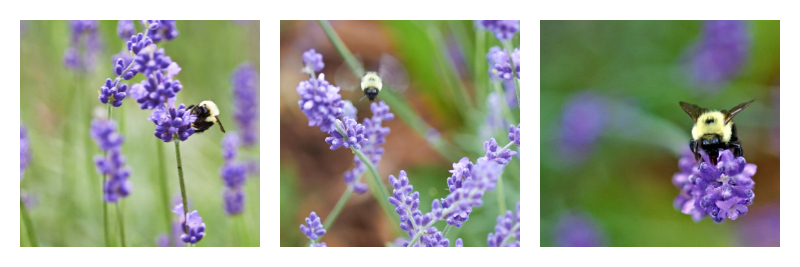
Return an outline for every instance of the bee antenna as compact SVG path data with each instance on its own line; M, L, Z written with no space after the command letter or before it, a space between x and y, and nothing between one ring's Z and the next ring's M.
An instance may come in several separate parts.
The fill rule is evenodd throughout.
M366 95L359 100L360 101L362 101L366 96Z

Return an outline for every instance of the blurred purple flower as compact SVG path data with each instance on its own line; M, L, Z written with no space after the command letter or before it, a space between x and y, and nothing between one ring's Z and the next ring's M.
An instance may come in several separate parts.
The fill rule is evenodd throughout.
M136 34L134 24L132 20L119 20L117 27L117 33L120 38L125 41L129 40L130 37Z
M28 136L25 127L21 125L20 128L20 180L22 180L25 168L26 168L31 158L30 153L30 148Z
M780 247L780 209L779 205L772 204L759 209L746 218L742 219L742 223L738 225L738 230L741 240L743 246L766 247Z
M569 211L562 214L555 232L555 236L556 246L563 247L595 247L604 246L606 241L604 236L596 224L588 215L575 212L569 212Z
M168 247L173 246L178 247L181 242L182 242L181 237L183 231L179 222L173 221L171 234L161 233L156 239L156 243L158 247Z
M515 143L516 146L520 146L520 125L518 124L517 126L511 125L509 125L508 136L509 140Z
M219 171L225 185L230 188L240 188L245 183L247 176L247 166L244 164L236 162L226 162L220 169Z
M300 229L311 241L311 247L327 247L326 243L324 242L317 243L316 240L326 233L326 231L323 226L320 219L316 214L316 213L312 211L309 216L305 219L306 223L305 225L300 224Z
M513 80L512 66L509 60L507 53L499 47L495 46L491 48L486 57L489 65L489 73L492 80ZM512 53L512 60L517 79L520 79L520 49L516 48Z
M501 129L505 129L508 124L505 118L503 117L501 109L501 99L494 91L488 95L487 100L487 112L486 117L483 124L479 127L479 135L480 139L486 140L492 137L497 132Z
M751 205L755 196L753 191L754 183L752 177L756 172L757 168L755 164L747 163L744 157L735 158L729 150L722 150L718 158L718 162L716 166L710 164L708 157L703 152L703 161L699 163L694 163L693 157L687 155L679 160L680 173L676 173L673 177L673 184L681 191L672 204L683 213L691 215L694 221L698 221L707 215L711 217L713 221L720 223L726 219L736 220L740 216L746 214L748 210L747 206Z
M322 55L316 52L315 49L311 49L303 53L302 58L305 68L305 72L311 74L316 73L314 72L319 72L324 68L325 64L324 64Z
M35 194L29 193L24 190L21 189L20 194L21 197L27 209L31 209L37 206L39 202L38 196Z
M128 179L131 172L129 168L123 167L126 161L125 157L121 153L121 148L124 138L116 132L116 123L112 120L96 119L92 121L90 132L91 137L95 140L100 148L106 152L106 156L97 155L94 159L98 172L107 176L104 186L104 200L108 202L117 202L120 198L128 196L132 190L132 186Z
M146 20L147 24L143 20L142 23L144 26L149 24L149 28L148 35L154 43L158 43L163 40L170 41L177 37L179 33L175 25L175 20Z
M242 187L227 187L223 190L223 194L224 206L225 210L228 215L233 215L238 214L243 212L244 206L245 195Z
M350 100L343 100L344 105L343 108L343 117L349 117L357 120L357 110Z
M516 90L514 80L510 79L508 80L503 80L502 84L504 89L505 89L504 96L506 101L510 109L516 108L520 105L517 99ZM517 72L519 76L519 69L517 69Z
M591 150L597 137L602 133L607 124L609 109L608 103L605 98L590 91L584 91L571 96L565 104L558 136L560 138L558 147L563 159L570 161L574 161L581 162Z
M485 157L490 160L502 165L507 165L513 156L517 154L515 151L503 147L499 147L495 139L492 138L488 141L484 142Z
M258 140L259 133L257 124L258 120L258 73L255 69L254 65L250 63L243 63L235 70L232 76L231 81L233 89L233 99L236 110L233 116L236 120L239 128L239 132L245 146L254 146Z
M229 133L224 136L222 142L222 155L226 162L235 160L238 153L238 150L241 143L238 135Z
M495 34L496 38L502 41L511 39L520 29L519 20L477 20L476 24Z
M226 134L222 141L222 154L225 162L219 171L225 186L222 193L224 202L225 211L230 215L241 213L243 210L245 194L244 195L243 186L246 181L248 173L248 167L246 163L237 162L236 157L241 143L238 134L234 131Z
M512 211L507 211L504 216L498 216L495 229L495 233L490 233L487 238L487 243L489 247L498 247L502 246L511 247L520 247L520 203L518 203L516 207L516 214L512 213ZM516 241L508 243L506 242L512 240L511 238L517 239Z
M741 71L748 56L748 52L750 45L750 39L749 32L746 21L725 20L723 21L705 21L699 42L695 44L689 53L689 66L692 78L698 83L715 87L725 83L734 77Z
M98 32L98 22L93 20L70 20L71 37L70 46L65 52L64 61L65 66L76 71L87 72L93 71L96 63L96 57L101 48L100 38Z

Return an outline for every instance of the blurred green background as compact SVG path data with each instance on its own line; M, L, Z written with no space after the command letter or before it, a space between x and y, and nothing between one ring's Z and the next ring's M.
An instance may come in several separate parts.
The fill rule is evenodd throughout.
M508 144L508 125L492 129L482 137L479 133L487 118L487 94L494 90L489 81L486 56L491 46L502 46L492 33L474 30L473 21L330 21L333 28L351 52L361 59L367 70L376 71L381 55L388 54L398 59L408 72L410 87L400 95L383 89L379 96L388 103L396 119L382 123L391 130L383 147L386 151L379 164L378 171L389 192L388 176L405 170L415 191L420 191L420 211L428 212L433 199L445 197L448 193L446 181L453 163L466 156L473 162L484 154L483 143L493 136L502 145ZM352 152L348 149L330 150L324 139L328 136L316 127L309 127L307 118L298 107L299 96L296 91L299 82L308 79L308 75L302 73L302 53L312 48L323 55L325 67L322 71L328 81L337 86L342 86L342 82L336 81L333 74L345 63L316 21L281 21L281 103L280 107L281 179L281 246L303 246L309 241L298 228L312 210L324 221L346 188L342 175L354 166ZM324 225L328 232L320 240L330 246L383 246L401 236L394 230L398 228L381 210L369 191L363 195L353 194L333 225ZM506 212L498 209L498 199L496 190L485 195L483 206L475 208L468 221L459 229L454 227L448 236L452 246L457 238L462 238L465 246L486 246L487 235L494 230L497 216ZM515 157L503 173L506 208L511 211L519 201L519 158ZM342 100L350 100L358 110L358 121L371 116L368 100L358 101L364 94L359 88L342 88ZM431 128L442 136L439 141L428 141L424 134ZM410 120L399 113L400 105L408 106ZM511 113L518 123L520 108L514 107ZM512 41L514 47L519 47L519 32ZM440 230L444 229L445 223L434 224ZM370 173L362 175L362 183Z
M685 63L692 47L701 39L703 21L541 21L541 91L540 95L541 127L541 186L540 205L541 209L540 240L542 246L555 246L559 220L567 211L587 214L609 246L746 246L755 245L741 236L757 232L774 239L764 245L777 246L779 235L777 223L757 228L752 226L772 215L777 220L780 195L779 108L780 72L779 21L746 21L747 50L741 70L726 83L713 88L707 88L693 82ZM679 171L677 162L681 152L688 150L692 121L677 103L683 101L714 109L727 109L751 99L757 100L735 118L747 161L759 165L754 177L756 198L748 213L735 220L717 224L707 217L696 224L691 218L672 207L673 199L680 191L671 182L673 174ZM571 98L587 92L607 99L610 106L606 128L586 151L586 159L581 162L558 154L562 138L572 137L559 135L564 113Z
M21 124L28 129L32 157L20 186L28 194L33 195L37 203L29 210L40 246L104 246L101 177L95 168L91 157L102 153L87 132L94 112L105 117L106 107L98 101L98 90L108 77L114 77L111 56L120 52L126 43L117 36L117 21L100 21L98 29L102 46L93 71L81 72L66 68L63 63L64 53L70 44L71 32L68 21L22 21L21 26L21 100ZM214 99L221 111L220 119L228 132L237 130L233 115L231 74L240 63L251 62L259 69L259 21L176 21L179 37L158 44L183 70L175 77L184 85L175 103L196 104L203 100ZM112 118L117 121L125 140L122 151L132 172L129 180L133 185L132 193L121 202L125 225L125 237L128 246L156 246L156 236L169 230L165 209L172 210L172 206L164 207L161 195L160 164L166 167L169 200L180 197L174 143L164 143L153 136L155 125L146 119L152 111L140 109L134 98L127 96L121 108L113 108ZM246 202L243 214L236 217L227 216L223 208L222 190L224 186L218 170L223 164L221 141L224 134L213 129L201 134L196 134L180 146L190 211L197 209L207 227L205 238L196 246L259 246L260 182L257 176L250 176L245 185ZM109 205L109 216L114 244L118 241L117 215L115 205ZM239 160L258 160L259 147L240 149ZM21 246L30 245L21 222L20 232ZM157 146L163 147L163 162L159 162ZM139 83L144 78L138 75L127 84ZM142 24L135 20L137 33L143 30ZM169 212L169 221L177 220L177 215Z

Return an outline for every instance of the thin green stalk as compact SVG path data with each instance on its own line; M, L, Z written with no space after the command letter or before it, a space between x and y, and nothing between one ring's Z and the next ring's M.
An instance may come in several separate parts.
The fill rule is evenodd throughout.
M237 214L239 215L234 215L234 219L236 222L238 231L240 238L241 246L245 247L249 246L249 242L247 233L246 224L244 217L244 214Z
M169 236L172 231L171 212L170 205L168 184L166 172L166 168L165 164L159 164L159 179L161 187L161 203L162 209L164 213L164 217L166 224L166 232ZM157 162L165 162L163 159L164 157L162 141L159 139L155 139L156 144L157 148ZM178 245L176 244L172 244L173 240L170 237L170 245Z
M21 216L25 225L26 231L27 229L28 238L32 247L38 247L38 242L35 235L35 231L34 231L32 222L28 213L27 208L21 196L20 199L20 208Z
M469 93L463 83L462 83L458 74L457 68L451 59L445 54L446 48L446 43L440 32L434 27L435 25L430 24L427 31L429 37L435 48L434 53L438 59L440 67L444 75L444 80L455 96L457 100L456 102L461 104L462 114L470 114L469 110L474 106L474 104ZM455 82L455 86L450 84Z
M101 188L101 199L103 202L103 211L104 229L104 233L106 245L106 247L112 246L111 245L109 230L108 209L108 203L104 199L105 189L104 187L107 181L107 175L103 174L103 182ZM112 106L107 104L107 119L111 119L112 110ZM107 152L104 152L104 158L108 157L107 156Z
M182 166L181 161L179 139L177 132L174 136L174 140L177 165L178 172L181 191L184 218L188 219L188 209L186 193L183 174ZM188 223L187 226L183 229L184 233L188 233Z
M474 86L476 94L476 99L486 99L486 94L487 96L489 90L482 89L484 86L487 79L486 76L487 67L484 65L486 64L485 57L485 47L486 31L478 26L476 33L475 41L474 62L473 76Z
M448 224L447 224L442 232L444 237L448 237L448 235L451 229L452 229L452 225Z
M502 42L503 45L505 50L506 50L508 59L511 66L512 74L512 79L514 80L517 97L518 103L520 102L520 82L518 77L517 79L516 68L512 59L512 54L513 50L512 47L511 40L507 40Z
M501 110L505 118L512 124L517 124L516 120L511 111L505 98L505 94L502 92L500 88L501 86L499 81L494 81L492 82L495 92L499 99Z
M350 148L368 168L372 175L371 178L366 180L368 185L377 201L387 216L394 224L397 230L401 232L403 231L399 228L399 219L388 201L389 195L388 191L382 182L379 173L370 160L358 149L351 146ZM333 124L343 137L347 138L347 134L339 123Z
M330 228L336 220L338 216L343 209L344 206L349 199L352 195L353 191L352 187L348 187L344 192L331 211L328 215L323 225L327 228L330 229ZM320 239L318 237L317 241Z
M122 247L126 247L125 235L124 224L124 220L123 211L121 205L121 201L123 200L120 200L120 201L116 203L117 215L118 223L120 231L120 235L121 243Z
M392 108L392 112L398 117L404 121L421 136L425 137L428 131L431 127L420 118L402 98L391 90L382 90L380 97L383 100ZM359 80L364 72L363 67L344 44L327 21L318 21L326 35L350 68ZM433 148L441 155L449 160L455 160L459 158L463 155L462 150L443 138L439 138L437 142L433 144ZM383 86L389 88L389 86Z

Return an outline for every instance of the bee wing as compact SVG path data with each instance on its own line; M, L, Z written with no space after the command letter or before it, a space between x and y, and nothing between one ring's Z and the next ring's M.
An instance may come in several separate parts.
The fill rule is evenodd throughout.
M679 102L679 103L682 109L690 116L692 120L696 123L697 119L703 112L708 111L704 108L700 108L699 106L691 104L684 102Z
M385 87L387 87L396 92L401 93L407 89L409 85L409 75L401 62L395 58L387 54L383 54L380 59L379 74Z
M747 107L753 102L754 102L754 99L748 102L742 103L734 107L729 111L724 114L726 114L725 119L725 124L726 124L731 121L733 117Z
M360 78L351 70L347 64L343 62L337 69L334 75L333 85L341 87L340 88L347 91L353 91L357 88L360 89Z

